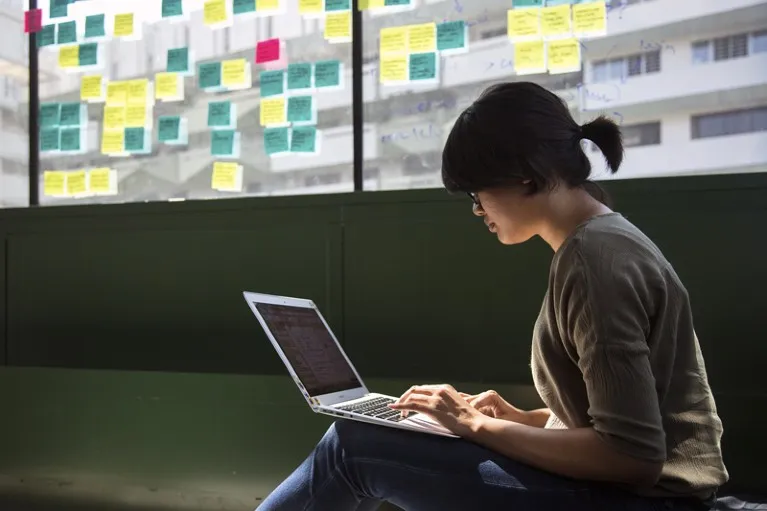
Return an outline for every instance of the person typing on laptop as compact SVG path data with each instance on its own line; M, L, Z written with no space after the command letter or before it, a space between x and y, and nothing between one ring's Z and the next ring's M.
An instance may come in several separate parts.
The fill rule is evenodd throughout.
M589 179L591 168L580 141L587 138L601 150L612 173L618 170L623 157L620 129L604 116L581 126L574 121L561 98L533 83L520 82L493 85L459 116L443 149L442 179L448 191L469 193L474 212L502 244L513 245L539 235L554 251L546 295L532 334L532 378L546 409L522 412L492 391L470 396L448 385L416 385L387 407L402 416L425 415L461 439L449 438L345 420L336 421L302 465L263 502L260 511L336 510L372 510L385 500L408 511L491 510L702 510L728 477L720 446L722 430L693 323L690 301L686 289L657 246L623 216L609 209L605 196ZM478 352L477 362L493 353Z

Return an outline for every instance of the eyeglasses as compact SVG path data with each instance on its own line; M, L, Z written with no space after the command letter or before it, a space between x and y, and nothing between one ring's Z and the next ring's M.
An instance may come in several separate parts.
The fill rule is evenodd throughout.
M476 208L482 208L482 206L481 202L477 193L469 192L467 192L468 197L469 196L473 203Z

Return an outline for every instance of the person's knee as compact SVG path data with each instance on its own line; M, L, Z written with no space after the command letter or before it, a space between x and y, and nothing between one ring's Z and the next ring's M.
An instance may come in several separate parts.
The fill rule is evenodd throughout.
M329 449L339 454L343 452L343 457L347 459L358 457L366 457L366 448L375 445L381 441L381 436L386 433L385 428L357 421L347 420L337 420L332 424L323 438L321 444L325 449Z

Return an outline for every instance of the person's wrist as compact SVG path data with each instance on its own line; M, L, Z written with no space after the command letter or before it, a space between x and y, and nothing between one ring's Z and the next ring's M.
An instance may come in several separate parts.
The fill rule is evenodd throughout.
M505 413L503 419L522 424L527 424L527 421L529 414L528 412L515 407L511 406L509 410Z

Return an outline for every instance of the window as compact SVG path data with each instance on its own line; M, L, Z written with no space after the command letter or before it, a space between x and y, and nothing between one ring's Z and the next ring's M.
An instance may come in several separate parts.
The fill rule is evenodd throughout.
M598 83L610 81L624 80L628 77L632 77L644 74L659 72L661 67L660 58L660 50L606 60L595 61L592 65L592 83Z
M624 147L628 148L635 147L653 145L657 145L661 143L661 125L660 121L653 122L630 125L621 125L621 131L623 138ZM592 151L599 151L598 147L592 143Z
M697 41L692 44L692 58L693 64L697 64L706 63L712 61L718 61L729 60L748 56L749 52L754 53L767 51L767 31L760 31L749 34L742 34L732 35L716 38L712 40Z
M751 37L751 53L762 53L767 52L767 30L764 30L753 33Z
M692 138L697 139L749 133L767 131L767 106L762 107L695 116L691 118Z
M711 46L709 41L699 41L692 44L692 56L693 64L700 64L709 62L711 59Z

